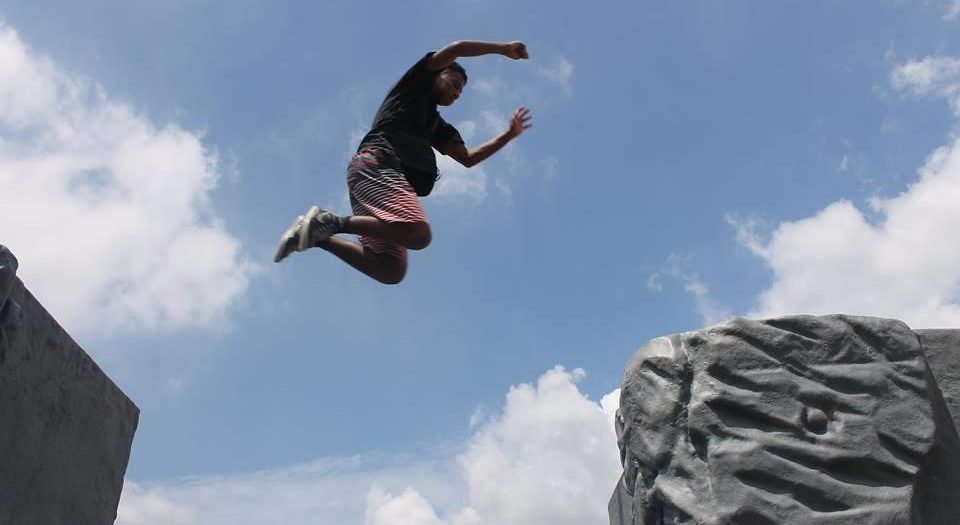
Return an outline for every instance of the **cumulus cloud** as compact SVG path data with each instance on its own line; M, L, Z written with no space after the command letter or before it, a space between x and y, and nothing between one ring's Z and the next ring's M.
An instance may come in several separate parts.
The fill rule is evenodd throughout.
M873 198L870 203L871 209L864 211L848 200L835 201L812 217L780 223L766 240L756 230L756 223L735 222L740 242L766 263L773 273L773 282L759 297L756 307L749 315L756 317L801 313L847 313L899 318L916 327L946 327L960 325L960 245L955 239L960 218L960 140L954 140L931 153L918 171L918 178L897 196ZM946 97L957 111L960 106L960 60L949 58L930 58L900 66L893 73L893 84L912 93Z
M255 268L244 255L240 242L228 232L212 208L209 195L222 173L217 154L204 146L200 136L173 125L157 126L128 106L111 100L98 84L63 72L53 61L30 50L13 29L0 25L0 238L21 260L19 275L67 329L83 332L117 329L171 329L215 326L224 320L230 308L244 295Z
M446 525L436 514L429 502L413 489L408 488L400 496L394 496L382 489L379 485L375 485L368 494L366 515L364 525Z
M523 384L510 388L502 412L486 417L479 412L471 418L476 427L466 444L417 457L380 457L376 455L319 461L283 469L239 475L196 478L149 484L126 482L116 525L252 525L265 523L347 525L489 525L518 522L528 525L606 525L606 505L621 470L612 419L619 404L619 391L610 392L598 403L585 397L577 387L585 372L557 367L544 373L534 384Z
M438 168L441 174L441 178L437 182L431 196L441 201L475 204L483 201L487 195L487 176L483 167L477 166L468 169L449 157L436 152Z
M459 458L467 484L468 504L452 513L447 521L423 522L447 525L519 523L533 525L601 525L607 522L606 503L621 470L613 427L613 416L618 404L613 396L606 396L600 405L587 399L578 390L575 383L583 377L583 370L567 371L558 366L544 375L533 385L526 384L512 388L507 396L503 414L487 423L471 440L466 451ZM399 513L418 502L410 493L392 498L371 498L372 508L367 512L382 512L385 506L403 500L396 515L379 514L383 520L375 525L406 523Z

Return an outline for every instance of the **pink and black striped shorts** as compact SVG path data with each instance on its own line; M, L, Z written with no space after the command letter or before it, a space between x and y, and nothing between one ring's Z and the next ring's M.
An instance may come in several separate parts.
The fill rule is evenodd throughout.
M347 182L353 215L372 216L386 222L427 222L426 215L414 190L400 169L399 160L389 151L374 148L362 150L354 155L347 169ZM406 260L406 248L397 243L366 236L358 236L359 243L376 254L388 254Z

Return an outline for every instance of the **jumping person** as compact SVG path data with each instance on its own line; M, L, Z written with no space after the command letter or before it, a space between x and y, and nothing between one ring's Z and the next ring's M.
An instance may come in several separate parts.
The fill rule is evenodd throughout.
M523 42L498 43L457 41L438 51L428 53L408 70L386 96L376 115L371 129L362 140L347 169L347 180L353 216L338 216L315 206L296 219L281 237L274 259L278 263L291 253L315 247L329 251L351 266L382 283L395 284L403 280L407 267L407 249L419 250L427 247L431 240L431 230L418 198L430 193L439 175L432 147L467 167L471 167L485 160L532 126L529 109L520 106L513 114L507 130L478 147L467 149L458 131L440 116L437 105L450 106L458 99L467 81L466 70L456 62L456 58L498 54L517 60L529 58ZM337 233L357 234L359 243L344 239Z

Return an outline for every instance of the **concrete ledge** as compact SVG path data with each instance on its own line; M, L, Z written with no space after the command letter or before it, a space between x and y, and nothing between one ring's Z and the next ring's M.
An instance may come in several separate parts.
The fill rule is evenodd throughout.
M24 525L102 525L114 522L140 411L60 326L14 275L16 264L9 252L0 245L0 523Z

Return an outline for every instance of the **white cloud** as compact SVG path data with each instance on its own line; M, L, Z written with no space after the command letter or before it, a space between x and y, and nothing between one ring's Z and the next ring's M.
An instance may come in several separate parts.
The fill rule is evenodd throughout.
M737 224L739 241L765 262L773 273L773 282L760 296L750 316L761 317L800 313L846 313L898 318L916 327L947 327L960 325L960 243L956 243L956 230L960 217L960 140L956 140L935 150L918 171L918 179L900 194L889 198L876 197L870 200L873 215L868 215L846 200L834 202L810 218L780 223L767 241L762 240L752 224ZM920 94L946 96L956 110L960 91L960 60L938 58L909 63L893 72L893 81L899 87Z
M559 172L559 160L554 157L543 158L534 166L529 165L515 142L511 142L490 159L480 165L469 169L465 168L452 159L437 152L438 166L443 175L439 181L432 195L448 202L474 204L478 204L486 199L490 192L489 187L491 183L494 189L509 202L513 194L513 185L519 175L534 173L549 182L555 178ZM468 147L474 147L501 134L508 129L511 116L498 110L488 109L480 111L478 119L458 122L456 126ZM491 179L485 169L495 157L494 165L505 167Z
M754 217L749 217L745 219L736 216L732 214L728 214L725 218L726 223L735 228L737 240L739 244L745 247L758 257L764 257L766 253L763 240L757 231L764 222Z
M217 155L203 146L200 136L172 125L157 127L128 106L110 100L101 87L85 79L66 74L49 59L32 52L11 28L0 25L0 238L21 261L19 276L68 330L86 332L119 329L165 329L218 326L231 308L245 293L255 268L243 254L240 242L228 233L211 206L208 193L216 186L221 170Z
M480 78L478 79L471 79L469 82L469 87L475 90L482 95L493 98L498 98L507 88L506 82L498 78Z
M198 522L192 509L181 507L160 491L144 487L134 482L127 480L124 485L121 503L118 509L118 523L125 525L152 525L161 523L171 525L192 525Z
M597 404L579 392L576 383L585 376L582 370L567 371L558 366L542 375L535 384L523 384L510 389L501 414L484 418L458 455L448 449L414 458L367 456L319 461L288 468L238 475L186 479L154 484L126 483L116 525L251 525L264 523L346 525L493 525L519 523L530 525L606 525L606 505L621 470L612 421L619 402L619 391L610 392Z
M559 84L567 95L572 94L572 80L574 69L574 65L564 57L562 57L552 64L538 68L539 74L548 79Z
M960 324L960 307L957 303L957 286L960 281L960 251L953 240L960 212L960 142L936 151L921 171L921 179L905 192L893 198L875 200L884 218L875 225L849 201L835 202L811 218L780 224L768 243L762 243L753 251L766 262L774 273L773 283L760 297L756 309L749 315L759 317L800 313L848 313L899 318L917 327L954 326Z
M508 200L512 198L513 188L511 183L515 181L518 175L527 171L527 162L516 142L510 142L497 155L505 167L505 172L509 177L497 177L495 184L497 188ZM485 110L481 112L478 127L489 137L497 136L507 130L513 113L508 114L494 110ZM558 162L551 157L544 167L547 177L556 172Z
M359 147L361 142L368 132L370 130L366 127L357 127L350 131L348 143L348 149L345 153L345 161L349 161L356 152Z
M949 0L947 10L942 18L946 21L952 21L956 19L960 13L960 0Z
M850 158L848 154L844 154L839 164L836 169L836 170L840 172L844 172L848 170L850 162Z
M364 525L444 525L444 522L439 519L429 502L413 489L407 489L399 496L394 497L376 484L368 494L366 517L364 521Z
M456 126L465 142L470 143L478 139L477 134L478 122L471 120L459 122Z
M425 501L409 491L395 498L374 494L368 516L374 513L382 520L367 525L400 525L411 507L419 508L425 524L450 525L494 525L504 523L520 523L534 525L601 525L607 522L606 504L621 469L613 429L613 418L620 398L617 392L606 395L599 405L585 398L575 386L584 375L580 369L569 372L558 366L543 375L534 386L525 384L510 389L502 416L491 420L471 439L466 452L458 458L467 482L467 505L452 512L441 521L436 512L430 514L423 512ZM395 502L398 513L391 514L384 509Z
M895 88L909 92L916 96L925 96L932 95L946 98L956 115L960 117L960 59L949 57L928 57L918 61L910 61L896 68L892 74L892 82Z
M500 193L506 200L507 204L508 203L512 202L513 190L509 183L503 178L497 178L494 180L494 184L497 189Z
M667 260L663 274L674 279L682 284L684 290L694 298L695 307L703 323L709 325L722 321L732 316L731 310L720 304L712 297L709 287L697 273L686 269L690 264L689 257L684 257L672 253ZM650 275L646 284L647 288L658 293L663 291L662 275L658 272Z
M488 135L494 136L506 131L509 127L510 116L507 115L499 111L491 110L485 110L481 112L481 126Z
M510 389L502 416L493 420L476 434L460 459L469 487L469 507L476 511L480 523L492 525L506 523L569 525L603 524L607 522L606 504L621 470L613 427L613 402L604 407L587 399L578 391L576 384L583 376L583 370L566 371L558 366L543 375L535 385L521 385Z
M662 292L664 288L663 287L661 276L659 273L654 273L649 276L646 284L647 288L653 291L658 292Z
M468 422L469 424L469 428L472 430L476 428L487 419L487 415L486 410L483 406L478 406L470 417Z
M456 482L456 467L449 452L444 451L417 458L377 454L321 460L284 468L225 476L192 477L157 483L139 483L126 480L118 511L117 525L260 525L266 523L282 523L286 525L356 525L362 522L366 505L366 495L373 485L395 490L415 484L423 494L438 501L452 501L459 486Z
M441 177L437 182L430 197L443 201L460 203L477 204L483 201L487 195L487 175L483 167L475 166L471 168L466 168L451 158L436 151L438 167L441 173Z
M555 157L549 156L540 160L539 164L543 178L548 181L551 181L557 177L559 173L559 160Z

